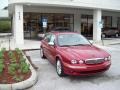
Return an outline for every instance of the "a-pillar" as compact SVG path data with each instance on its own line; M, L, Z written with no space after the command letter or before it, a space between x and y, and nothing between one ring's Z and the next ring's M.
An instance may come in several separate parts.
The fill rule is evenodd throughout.
M81 33L81 14L79 13L75 13L74 16L74 31L80 33Z
M23 26L23 6L21 5L15 5L15 9L13 15L13 33L15 42L18 47L24 45L24 39Z
M102 11L99 9L95 10L94 9L93 18L93 40L94 42L98 42L101 41L101 35L102 21Z

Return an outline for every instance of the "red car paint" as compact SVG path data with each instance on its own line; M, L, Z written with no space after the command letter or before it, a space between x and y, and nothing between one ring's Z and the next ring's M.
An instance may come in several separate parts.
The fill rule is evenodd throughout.
M86 65L85 60L90 59L102 58L105 59L105 58L110 56L110 54L103 50L91 44L89 45L70 46L70 47L65 46L63 47L59 46L58 41L58 39L57 39L59 35L64 34L76 34L78 33L68 32L51 32L51 34L55 35L55 45L53 46L49 45L47 41L45 39L41 41L41 46L39 47L42 47L44 52L44 54L48 59L51 63L56 64L56 58L59 58L61 60L63 68L65 74L72 75L90 75L103 72L109 69L109 68L111 64L111 60L107 60L101 63L95 64L87 64ZM80 63L74 64L73 63L72 65L71 60L77 60L79 63L79 60L81 60L85 63L79 64Z

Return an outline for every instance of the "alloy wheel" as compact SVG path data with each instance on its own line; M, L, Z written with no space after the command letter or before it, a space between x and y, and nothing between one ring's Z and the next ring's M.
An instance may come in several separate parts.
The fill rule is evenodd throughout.
M62 68L60 60L57 60L57 64L56 68L57 66L57 71L58 75L61 75L62 71Z

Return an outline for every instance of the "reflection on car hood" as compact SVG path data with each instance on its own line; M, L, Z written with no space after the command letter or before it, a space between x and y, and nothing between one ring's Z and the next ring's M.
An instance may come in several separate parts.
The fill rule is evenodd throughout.
M65 53L63 54L69 57L67 58L77 59L77 60L81 59L86 60L84 59L97 58L102 58L108 56L109 54L103 50L96 47L94 46L89 45L85 46L76 46L64 47L60 47L59 50L63 53Z

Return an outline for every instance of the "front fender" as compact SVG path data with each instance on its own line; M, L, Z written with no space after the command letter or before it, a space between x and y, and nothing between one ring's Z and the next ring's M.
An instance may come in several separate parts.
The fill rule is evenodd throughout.
M56 62L58 57L61 61L62 63L63 61L63 59L60 54L57 54L56 57Z

